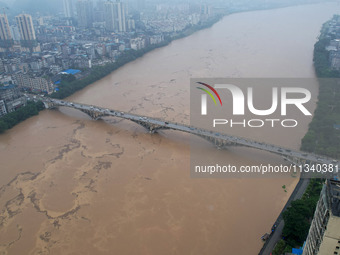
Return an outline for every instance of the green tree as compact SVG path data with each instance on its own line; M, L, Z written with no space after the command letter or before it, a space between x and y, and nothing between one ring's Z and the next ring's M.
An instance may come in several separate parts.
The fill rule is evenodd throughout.
M294 201L290 205L283 214L284 223L284 228L282 234L285 239L287 244L293 247L301 246L306 238L308 233L311 221L313 217L317 202L318 202L323 183L323 180L319 179L312 179L309 184L302 198Z
M282 255L284 251L286 246L286 242L285 241L281 239L275 246L272 252L273 255Z
M19 109L18 110L7 114L1 118L0 119L0 133L2 133L8 129L12 128L12 127L21 122L32 116L37 115L39 111L45 109L44 105L43 103L39 101L40 102L28 102L27 105Z
M6 123L2 120L0 118L0 133L2 133L8 129L8 127Z

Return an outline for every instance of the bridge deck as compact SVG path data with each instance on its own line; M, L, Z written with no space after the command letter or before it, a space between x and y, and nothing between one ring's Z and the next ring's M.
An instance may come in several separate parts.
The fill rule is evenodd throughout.
M173 122L144 116L121 111L83 104L47 98L38 98L49 106L64 106L74 108L82 111L95 113L98 117L108 116L112 116L130 120L138 123L145 124L145 126L154 126L158 129L164 128L165 129L171 129L201 136L220 140L235 144L253 148L277 154L287 158L294 158L305 161L310 162L324 164L340 164L337 160L311 153L293 150L275 145L259 142L246 138L219 133L204 129L198 128L180 123Z

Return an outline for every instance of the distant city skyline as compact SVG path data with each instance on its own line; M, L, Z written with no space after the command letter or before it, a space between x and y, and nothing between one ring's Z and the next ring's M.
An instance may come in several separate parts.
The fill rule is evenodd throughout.
M64 0L23 0L0 0L0 7L5 6L9 7L8 14L15 15L24 12L32 14L38 12L42 14L48 14L46 13L54 14L59 13L64 14ZM156 4L160 3L179 4L187 3L206 4L215 4L231 5L235 4L240 5L244 4L246 5L250 3L254 5L255 4L272 4L270 3L293 5L291 4L312 3L330 1L332 0L253 0L255 1L243 0L238 1L230 0L188 0L184 1L178 0L128 0L129 4L139 10L144 8L148 5ZM91 0L92 3L96 5L97 3L104 0ZM73 5L73 13L75 13L75 2ZM73 0L74 2L77 0Z

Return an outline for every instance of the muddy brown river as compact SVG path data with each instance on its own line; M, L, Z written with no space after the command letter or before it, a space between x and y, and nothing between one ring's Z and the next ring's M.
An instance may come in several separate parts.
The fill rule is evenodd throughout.
M261 235L268 232L297 183L297 179L283 178L194 179L190 177L190 139L206 153L213 153L216 149L201 139L175 131L161 131L155 134L149 134L141 127L129 121L112 118L96 121L77 111L65 108L58 110L46 110L0 135L0 254L146 254L150 255L185 254L233 254L244 255L257 254L262 246ZM156 50L114 72L110 75L72 96L70 100L189 124L189 78L194 77L314 77L312 53L321 25L340 9L339 5L331 3L234 14L226 17L211 28L201 31ZM237 134L297 149L308 126L307 120L299 129L279 135L274 131L258 132L254 138L250 132ZM283 162L280 157L268 153L240 148L231 148L223 152L236 164L258 162ZM315 108L317 88L315 84L310 87ZM283 184L288 188L286 193L282 188Z

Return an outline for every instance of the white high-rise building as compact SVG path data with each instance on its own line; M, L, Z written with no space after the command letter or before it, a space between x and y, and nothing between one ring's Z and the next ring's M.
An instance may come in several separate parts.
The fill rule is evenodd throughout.
M63 0L63 8L65 17L69 18L73 17L74 12L73 9L73 0Z
M19 30L20 36L21 51L27 51L29 50L31 52L36 51L34 52L40 51L40 47L36 40L35 29L34 31L33 23L31 15L25 14L21 14L17 16L16 17L17 25Z
M78 27L87 28L92 26L93 20L93 6L92 1L88 0L78 0L77 5Z
M115 12L114 3L109 1L108 1L104 3L105 9L105 17L106 29L109 31L115 31Z
M13 45L13 39L11 31L9 25L8 21L7 16L6 14L0 14L0 51L2 52L10 49Z
M126 15L125 4L117 0L116 2L108 1L105 4L105 15L106 29L109 31L122 32L126 32Z
M126 32L126 21L125 8L125 4L124 4L118 0L117 0L116 5L117 7L117 11L118 17L117 16L118 30L120 32Z
M7 16L6 14L0 14L0 40L12 40L12 36L9 25L8 21Z
M13 37L13 40L16 41L20 41L21 37L20 39L20 35L19 28L17 26L13 25L11 26L10 27L11 33Z
M17 16L16 15L16 19L20 34L21 38L21 40L28 41L32 41L36 40L35 32L31 15L25 14L21 14Z

